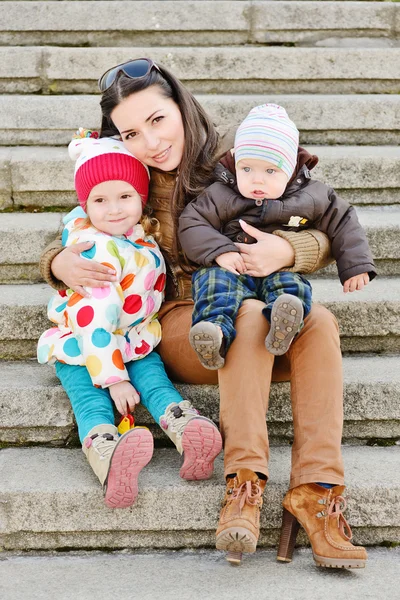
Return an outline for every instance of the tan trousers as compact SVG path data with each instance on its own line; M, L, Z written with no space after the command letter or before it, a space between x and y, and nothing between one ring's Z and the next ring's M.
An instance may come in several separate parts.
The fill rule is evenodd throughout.
M167 370L173 380L192 384L219 383L220 399L220 427L224 441L225 475L236 473L239 468L246 468L268 475L269 448L266 419L271 381L290 381L294 431L290 488L312 482L343 484L343 464L341 454L341 442L343 418L343 398L342 365L338 327L334 316L324 307L314 304L299 335L295 339L286 355L276 358L266 350L264 342L270 326L261 312L264 304L257 300L246 300L241 307L235 324L237 335L228 352L224 368L214 371L203 369L188 341L193 304L189 302L165 303L161 314L162 338L159 349Z

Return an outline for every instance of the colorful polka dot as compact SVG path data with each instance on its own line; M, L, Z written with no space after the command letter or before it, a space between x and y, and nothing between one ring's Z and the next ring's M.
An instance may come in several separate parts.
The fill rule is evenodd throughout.
M119 318L120 310L119 306L115 304L110 304L106 309L105 315L107 320L113 325L117 325Z
M66 355L70 357L76 357L80 355L81 353L77 342L75 338L70 338L65 341L65 342L63 346L63 350Z
M114 351L112 355L112 360L113 364L119 369L124 371L125 367L122 356L121 351L118 349Z
M135 251L134 255L134 259L136 264L139 268L142 268L148 264L149 264L149 261L141 252Z
M164 290L166 281L166 276L163 272L162 274L160 274L154 286L154 290L157 291L161 292Z
M89 355L87 358L86 362L86 366L88 370L91 377L97 377L101 372L102 368L102 364L100 360L97 356L93 355Z
M92 288L92 296L96 299L103 299L109 296L111 292L111 287L107 286L108 287L100 287Z
M67 302L64 302L64 303L57 307L56 307L55 311L59 313L63 312L67 305Z
M144 286L145 290L150 290L152 287L155 279L156 273L156 271L155 270L151 270L146 276L144 282Z
M160 257L154 252L150 251L150 252L153 257L155 261L155 265L157 269L160 266L161 262Z
M103 328L96 328L92 334L91 338L93 345L99 348L103 348L109 345L111 338L111 334L108 332Z
M88 259L92 259L95 256L96 252L96 244L92 244L94 245L90 248L86 250L81 253L81 256Z
M50 346L46 344L40 347L37 352L38 362L42 364L46 363L48 359L49 354Z
M65 248L68 239L69 233L67 228L65 228L62 233L62 246L64 246Z
M142 305L142 300L140 296L136 294L128 295L123 306L123 309L126 313L131 314L138 312L141 309Z
M120 284L123 291L129 288L133 284L135 277L135 275L133 274L128 274L127 276L123 278Z
M55 327L48 330L43 334L43 338L46 338L51 336L54 335L59 332L59 331L58 327Z
M110 385L123 381L123 379L119 377L115 376L110 376L112 377L107 378L105 382L106 387L107 386Z
M74 306L76 304L83 299L83 296L76 292L74 292L70 297L67 304L70 307Z
M152 313L153 312L155 307L155 303L154 299L150 296L149 296L146 301L146 317Z
M148 324L146 328L148 332L158 338L162 337L161 336L161 326L158 320L153 320Z
M76 317L78 325L81 327L85 327L89 325L92 321L94 317L94 311L93 307L88 305L84 307L79 310Z

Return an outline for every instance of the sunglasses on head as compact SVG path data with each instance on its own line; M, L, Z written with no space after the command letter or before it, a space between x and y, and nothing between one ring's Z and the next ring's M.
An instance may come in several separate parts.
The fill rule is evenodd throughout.
M148 75L153 68L154 68L160 71L159 67L151 59L145 58L140 58L138 59L134 59L118 65L107 70L100 78L98 82L99 90L103 93L111 87L115 81L119 73L122 72L130 79L140 79Z

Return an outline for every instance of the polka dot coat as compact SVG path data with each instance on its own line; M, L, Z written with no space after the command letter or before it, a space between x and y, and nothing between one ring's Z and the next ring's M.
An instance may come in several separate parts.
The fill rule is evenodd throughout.
M155 348L161 339L161 327L156 315L163 301L166 276L164 259L153 238L145 235L142 227L138 225L126 236L116 237L100 232L92 226L76 229L83 219L73 218L67 224L63 233L63 246L70 246L79 242L94 241L93 247L81 254L85 259L96 261L115 269L118 280L105 288L86 288L92 296L87 299L70 289L59 292L50 299L48 306L48 317L56 326L44 332L38 342L37 356L40 363L53 363L57 360L68 364L86 366L95 386L105 387L129 378L124 362L143 358Z

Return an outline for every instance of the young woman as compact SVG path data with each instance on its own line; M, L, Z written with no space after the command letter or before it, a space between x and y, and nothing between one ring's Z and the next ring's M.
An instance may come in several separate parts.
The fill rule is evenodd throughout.
M231 561L240 560L240 552L255 552L259 531L259 514L262 503L262 493L267 482L269 449L266 420L271 379L277 381L290 380L294 428L290 485L284 501L284 521L278 558L290 562L299 522L308 533L317 564L328 566L365 566L366 550L352 546L345 531L346 523L342 514L343 466L340 450L343 418L341 355L337 322L329 311L318 305L313 306L300 333L286 355L276 358L266 350L265 341L269 326L262 314L263 303L253 299L245 301L239 311L235 326L237 334L226 356L225 366L217 372L204 369L191 348L188 337L192 316L191 283L188 266L178 244L177 225L180 213L212 180L213 170L219 156L232 145L219 146L217 133L211 121L196 100L172 74L149 59L136 59L109 69L100 79L103 136L119 135L128 150L151 169L150 204L159 223L162 237L160 244L168 265L169 275L165 302L159 314L162 327L162 340L158 348L168 372L175 381L197 384L218 382L220 393L220 426L224 440L226 491L217 532L217 548L228 550ZM249 226L248 233L258 241L251 245L239 244L248 275L263 277L282 269L291 269L309 274L324 265L329 254L329 245L324 234L311 230L295 233L281 231L266 235ZM81 247L62 249L59 242L55 242L43 252L41 263L43 277L54 287L68 287L83 293L83 286L100 286L113 278L101 264L88 266L80 256Z

